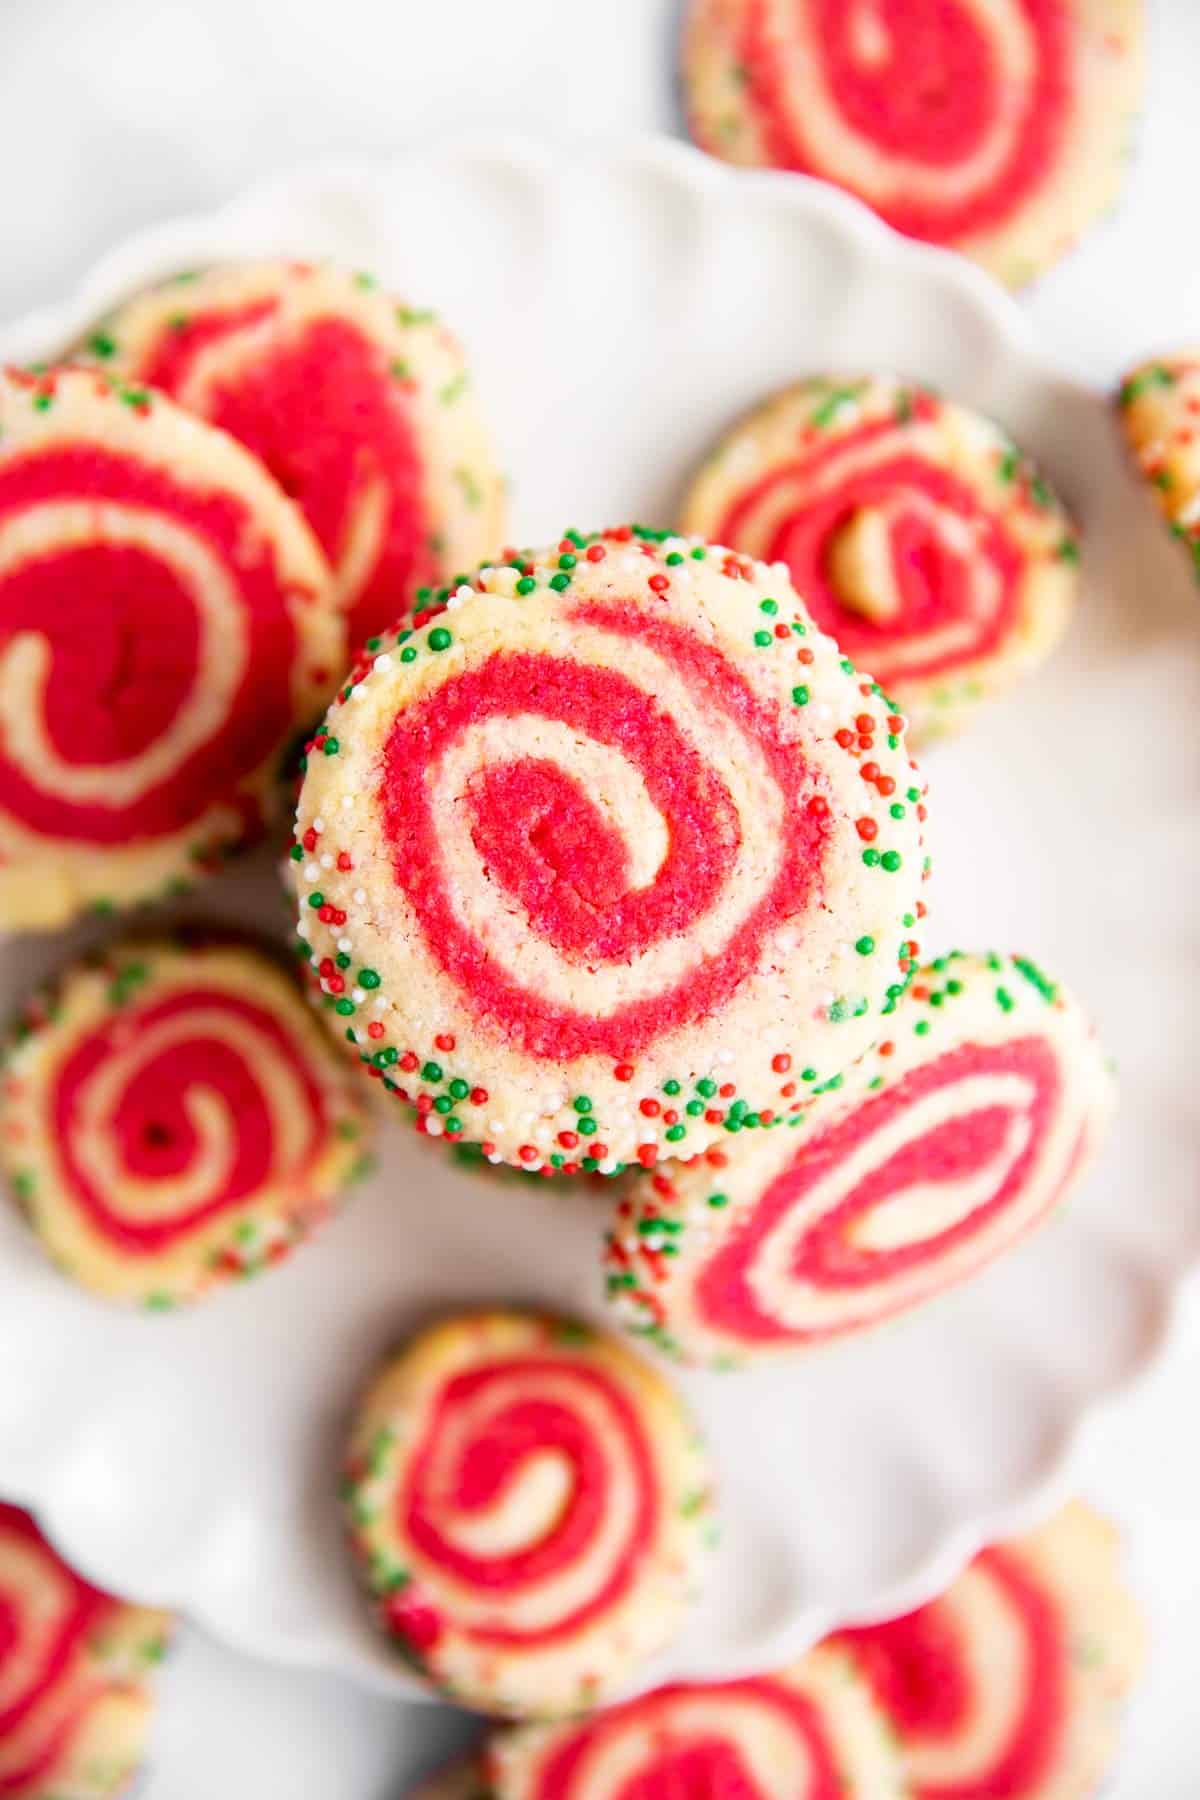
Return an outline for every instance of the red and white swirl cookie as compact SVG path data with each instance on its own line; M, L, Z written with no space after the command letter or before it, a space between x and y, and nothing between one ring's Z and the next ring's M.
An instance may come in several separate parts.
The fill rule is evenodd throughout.
M1024 282L1061 255L1110 204L1119 182L1143 85L1142 0L691 0L684 51L690 130L700 146L732 163L802 171L851 191L901 233L957 248L1012 285Z
M344 1488L352 1547L381 1622L402 1655L435 1687L465 1706L512 1717L552 1717L597 1704L674 1636L699 1580L712 1533L712 1492L707 1462L694 1425L664 1379L617 1341L572 1322L515 1311L457 1316L419 1335L384 1366L362 1401L352 1439Z
M664 1800L669 1796L727 1796L745 1800L902 1800L906 1793L897 1752L865 1684L844 1652L821 1646L791 1668L752 1679L712 1685L680 1685L660 1689L576 1723L518 1728L494 1736L484 1761L496 1800Z
M607 1251L608 1293L628 1327L689 1360L719 1366L741 1365L870 1327L968 1278L1048 1218L1082 1176L1102 1139L1113 1104L1112 1082L1096 1039L1076 1003L1026 959L954 954L920 970L888 1019L888 1035L843 1077L820 1085L808 1106L799 1096L781 1128L730 1141L727 1154L713 1149L689 1165L642 1178L618 1202Z
M170 1616L122 1602L78 1577L48 1544L27 1512L0 1502L0 1794L7 1800L107 1800L124 1791L141 1762L153 1709L146 1677L163 1655L171 1627Z
M437 616L359 664L309 750L291 865L313 972L364 1063L418 1112L425 1131L483 1143L487 1155L523 1168L595 1169L689 1154L721 1136L728 1115L778 1111L804 1067L830 1076L877 1038L899 960L909 958L923 875L923 786L903 747L903 722L803 609L783 571L679 537L626 528L484 569ZM854 941L868 933L880 948L871 960L855 954Z
M1045 481L994 423L925 389L887 377L816 377L773 397L727 434L703 466L685 502L683 527L769 562L782 561L815 620L855 662L870 670L909 719L913 740L928 739L961 724L982 696L1005 689L1050 654L1066 627L1078 589L1078 547L1070 521Z
M1123 429L1141 474L1153 488L1158 505L1173 531L1188 547L1196 577L1200 580L1200 351L1191 351L1147 362L1132 371L1122 384L1117 396Z
M13 1034L0 1081L0 1160L18 1203L53 1262L72 1279L112 1299L162 1309L194 1298L222 1279L247 1276L277 1262L328 1214L343 1187L363 1165L368 1123L358 1082L326 1037L289 971L266 952L235 941L181 942L130 942L68 970L53 991L29 1004Z
M154 386L246 444L302 509L334 572L337 600L347 617L353 646L395 624L409 608L418 589L435 586L498 550L503 540L504 489L459 347L434 314L401 304L370 277L327 265L269 262L228 267L178 278L131 300L90 336L87 352L126 378Z
M330 597L328 568L300 514L245 450L161 398L80 369L40 374L0 373L0 924L49 930L90 905L131 903L194 875L254 834L277 783L282 752L328 697L343 665L344 632Z
M1084 1800L1095 1793L1114 1752L1120 1702L1141 1672L1144 1630L1140 1612L1120 1577L1116 1530L1078 1501L1038 1530L982 1552L940 1599L894 1622L839 1634L834 1641L856 1659L902 1750L913 1800Z

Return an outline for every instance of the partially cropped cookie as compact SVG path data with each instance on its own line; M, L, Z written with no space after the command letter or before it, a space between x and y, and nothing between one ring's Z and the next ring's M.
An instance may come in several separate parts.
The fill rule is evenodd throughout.
M662 1688L581 1721L552 1726L526 1726L496 1735L484 1760L495 1800L628 1800L632 1796L725 1796L748 1800L906 1800L907 1793L894 1740L851 1659L840 1650L822 1646L791 1667L744 1681Z
M303 937L334 1022L433 1134L481 1143L487 1155L523 1168L602 1169L690 1154L722 1136L726 1117L777 1111L789 1070L834 1074L880 1035L914 926L925 868L923 784L904 749L903 724L876 687L815 625L781 570L688 539L626 528L594 539L577 534L459 586L441 617L393 637L354 671L309 749L291 863ZM879 947L867 960L853 946L866 935Z
M1122 426L1139 470L1154 492L1159 509L1191 555L1194 572L1200 580L1200 351L1149 361L1131 372L1118 391L1118 405Z
M784 562L807 608L855 662L872 673L908 719L914 742L932 738L963 725L981 699L1008 688L1048 657L1067 626L1078 589L1078 547L1072 523L1046 481L995 424L972 410L892 377L811 377L770 400L727 433L703 465L684 503L682 527L770 563Z
M0 372L0 926L51 930L88 907L126 905L195 877L252 836L278 807L281 768L289 745L329 697L342 669L345 639L323 556L299 513L255 460L229 438L141 387L122 386L94 372Z
M729 1368L800 1350L904 1312L967 1279L1051 1216L1081 1179L1102 1141L1113 1106L1113 1083L1093 1031L1075 1001L1025 958L953 954L921 969L887 1021L888 1035L847 1074L808 1092L799 1085L778 1128L730 1136L726 1149L638 1180L617 1202L606 1261L609 1296L628 1327L689 1361Z
M1120 1574L1118 1534L1110 1524L1077 1501L1033 1532L983 1551L941 1598L895 1622L840 1634L834 1641L857 1661L902 1753L912 1800L944 1800L947 1795L969 1795L980 1800L1086 1800L1097 1792L1114 1754L1121 1704L1140 1673L1144 1651L1143 1619Z
M14 1197L48 1255L64 1275L110 1299L161 1310L195 1298L219 1281L250 1275L278 1262L329 1214L345 1186L363 1165L369 1130L360 1086L321 1028L290 970L265 951L237 941L145 941L118 944L101 957L75 965L27 1007L12 1032L0 1085L0 1159Z
M0 1791L10 1800L111 1800L127 1791L142 1762L154 1707L146 1678L164 1654L172 1623L169 1615L123 1602L87 1583L64 1563L26 1512L0 1501Z
M1025 282L1067 251L1082 232L1108 209L1118 189L1144 84L1142 0L1007 0L985 7L953 4L915 6L900 0L838 5L825 0L689 0L684 49L686 96L692 136L703 148L735 164L785 169L812 175L851 191L900 232L969 254L1010 285Z
M325 264L266 262L228 266L178 278L126 302L90 336L87 353L129 381L152 385L246 444L304 512L334 572L336 594L355 647L400 620L422 587L433 587L498 550L503 539L504 489L463 356L455 340L434 314L399 302L371 277Z
M381 1624L402 1656L438 1690L467 1707L513 1717L553 1717L598 1704L675 1635L700 1580L712 1533L712 1494L707 1460L690 1417L660 1375L616 1341L575 1323L520 1312L492 1312L458 1316L422 1333L386 1363L361 1402L350 1448L344 1491L352 1546Z

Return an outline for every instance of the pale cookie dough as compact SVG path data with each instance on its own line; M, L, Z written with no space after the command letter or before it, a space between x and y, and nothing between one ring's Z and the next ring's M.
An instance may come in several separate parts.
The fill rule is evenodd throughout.
M53 1263L72 1280L110 1299L161 1311L197 1297L222 1280L247 1277L279 1262L330 1213L346 1184L363 1169L370 1131L361 1086L327 1039L291 972L265 951L236 941L144 941L127 942L68 970L51 990L29 1003L10 1036L0 1082L0 1162L14 1197Z
M982 698L1007 689L1046 659L1066 630L1078 590L1078 544L1071 522L1044 478L991 420L922 388L885 375L812 377L771 398L723 437L698 474L684 504L682 527L765 560L785 562L806 607L855 662L872 673L908 719L913 742L929 741L965 724Z
M30 374L0 372L0 926L53 930L87 907L130 905L215 867L279 811L280 772L289 744L328 699L342 670L346 641L322 554L297 510L249 455L229 438L147 391L81 369Z
M1200 581L1200 349L1146 362L1130 373L1120 387L1117 397L1122 426L1140 472L1153 489L1159 509L1188 550L1195 575Z
M857 1659L903 1753L912 1800L940 1800L949 1793L1009 1800L1085 1800L1096 1794L1115 1752L1121 1703L1141 1672L1146 1634L1139 1609L1121 1577L1117 1530L1079 1501L1073 1502L1041 1528L982 1552L941 1598L899 1621L839 1635L836 1641Z
M684 72L691 134L703 149L736 164L787 169L819 177L855 194L902 233L959 249L1009 284L1023 284L1062 255L1113 202L1128 154L1144 82L1142 0L1065 0L1049 6L1018 0L916 6L895 0L691 0L685 31Z
M953 954L919 970L888 1022L888 1036L844 1076L793 1102L784 1131L735 1138L691 1162L637 1178L617 1201L605 1258L609 1297L627 1328L686 1360L718 1367L741 1366L804 1349L909 1310L968 1278L1050 1217L1085 1174L1103 1139L1113 1106L1113 1083L1095 1035L1075 1001L1025 958Z
M265 262L229 266L178 278L127 302L90 334L85 353L126 379L155 386L198 415L230 432L255 454L304 512L334 572L335 592L354 646L398 623L419 596L501 549L506 495L468 371L457 342L433 313L413 308L384 291L371 276L324 264Z
M924 784L905 751L902 718L810 618L783 571L671 534L625 529L595 539L572 533L554 549L481 571L433 622L398 634L354 671L309 749L291 868L310 965L332 1020L384 1086L416 1109L421 1127L518 1167L593 1171L691 1154L722 1136L730 1116L769 1126L804 1070L826 1079L879 1037L909 958L924 877ZM854 946L866 936L878 948L866 958Z
M440 1692L467 1707L511 1717L553 1717L597 1705L675 1635L698 1586L712 1537L712 1480L696 1428L665 1380L618 1341L573 1322L517 1311L457 1316L420 1334L384 1365L359 1406L343 1487L351 1544L374 1611L400 1654Z

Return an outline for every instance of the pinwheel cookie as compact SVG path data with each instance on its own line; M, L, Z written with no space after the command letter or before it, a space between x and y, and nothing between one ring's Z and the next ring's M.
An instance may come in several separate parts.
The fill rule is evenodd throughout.
M1076 1003L1026 959L954 954L921 969L887 1021L888 1035L843 1077L824 1084L814 1100L793 1099L786 1129L731 1139L729 1149L639 1180L618 1202L607 1253L608 1292L628 1326L689 1360L729 1367L800 1349L905 1311L970 1276L1046 1219L1078 1182L1100 1142L1112 1107L1112 1085L1101 1051Z
M275 790L284 748L326 701L342 669L345 633L330 597L328 567L301 516L254 460L235 443L156 396L78 369L31 376L12 371L0 375L0 923L48 930L90 905L131 903L197 873L254 833Z
M109 1298L160 1309L194 1298L220 1279L248 1275L277 1262L329 1213L341 1189L363 1165L367 1123L357 1081L329 1042L290 973L272 955L238 942L144 942L128 943L68 970L55 990L31 1003L15 1029L0 1082L0 1160L19 1204L54 1264L76 1281Z
M963 723L979 699L1006 688L1049 655L1065 630L1078 587L1078 547L1070 521L1044 479L990 420L923 389L888 377L815 377L784 391L754 412L724 438L702 468L684 504L684 528L770 562L783 561L815 621L880 682L909 720L914 741L939 735Z
M384 1084L417 1108L424 1130L481 1143L486 1153L522 1168L595 1169L691 1154L721 1136L730 1115L770 1120L801 1069L832 1075L878 1037L910 949L925 866L923 785L904 750L903 722L812 621L780 570L676 536L625 529L482 570L435 621L401 633L355 670L309 751L292 856L302 935L331 1013ZM853 945L869 936L878 953L864 958Z
M91 335L87 352L124 378L155 386L245 443L302 508L334 571L336 593L355 646L399 621L421 586L433 586L498 550L503 538L503 487L459 347L434 314L401 304L370 277L326 265L268 262L220 268L169 282L128 302Z
M726 1684L665 1687L579 1722L553 1726L526 1726L495 1736L484 1761L496 1800L631 1800L631 1796L724 1795L746 1800L907 1800L899 1755L865 1684L844 1652L822 1646L793 1667L765 1676Z
M421 1334L385 1365L361 1404L346 1471L345 1494L352 1546L382 1624L405 1659L441 1691L465 1705L502 1715L549 1717L595 1705L671 1638L698 1583L712 1533L710 1476L694 1427L664 1380L619 1343L573 1323L513 1311L459 1316Z
M168 1615L121 1602L76 1576L49 1545L27 1513L0 1502L0 1792L11 1800L109 1800L126 1790L142 1759L153 1709L146 1677L164 1653L171 1623Z
M1021 283L1058 258L1110 203L1117 189L1143 87L1142 0L996 0L987 6L956 0L935 5L883 0L690 0L684 56L691 133L703 148L734 163L790 169L819 177L856 194L901 233L958 248L1008 283Z
M1147 362L1129 374L1119 390L1118 401L1123 427L1141 473L1154 488L1159 506L1174 532L1189 548L1196 576L1200 579L1200 351Z
M1116 1531L1078 1501L1034 1532L982 1552L940 1599L893 1623L840 1634L836 1641L856 1658L902 1749L912 1800L938 1800L968 1794L975 1800L1084 1800L1095 1793L1113 1754L1120 1702L1138 1677L1143 1655L1143 1624L1138 1610L1120 1577Z

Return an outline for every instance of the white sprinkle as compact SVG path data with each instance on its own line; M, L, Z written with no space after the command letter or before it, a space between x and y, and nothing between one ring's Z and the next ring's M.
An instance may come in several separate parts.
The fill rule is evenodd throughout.
M318 880L320 873L320 867L316 861L306 864L303 872L305 880L310 882L314 882Z
M312 830L319 835L325 830L325 821L320 817L313 819Z
M497 1152L492 1152L487 1157L487 1161L494 1165L502 1163L504 1159L501 1154Z
M733 1052L727 1048L720 1048L715 1055L715 1061L720 1065L727 1066L733 1063L734 1059Z
M443 1127L441 1119L434 1113L425 1114L425 1128L427 1135L435 1137L442 1135Z
M351 690L350 697L353 700L360 700L366 698L366 685L365 680L357 685Z
M349 953L352 947L350 938L342 937L337 940L337 949L343 953Z
M310 929L307 919L301 918L298 922L296 928L299 937L306 939L310 936Z
M607 1175L615 1172L618 1165L615 1158L609 1157L597 1166L600 1172Z
M360 887L354 890L352 896L353 902L357 905L361 905L365 903L367 898L366 890Z
M331 854L325 852L320 859L320 867L327 870L333 867L333 858Z
M474 597L474 591L470 585L466 584L462 584L454 593L453 598L456 601L465 601ZM481 573L490 573L490 570L485 570Z
M356 1004L360 1004L366 999L365 991L359 987L355 987L351 993L351 998Z
M375 657L373 664L374 670L387 671L392 665L392 658L389 653L384 652Z
M497 1136L503 1133L505 1128L504 1121L493 1119L488 1122L488 1131L491 1136Z
M350 794L346 794L342 796L341 805L344 810L352 810L356 802L354 796Z

